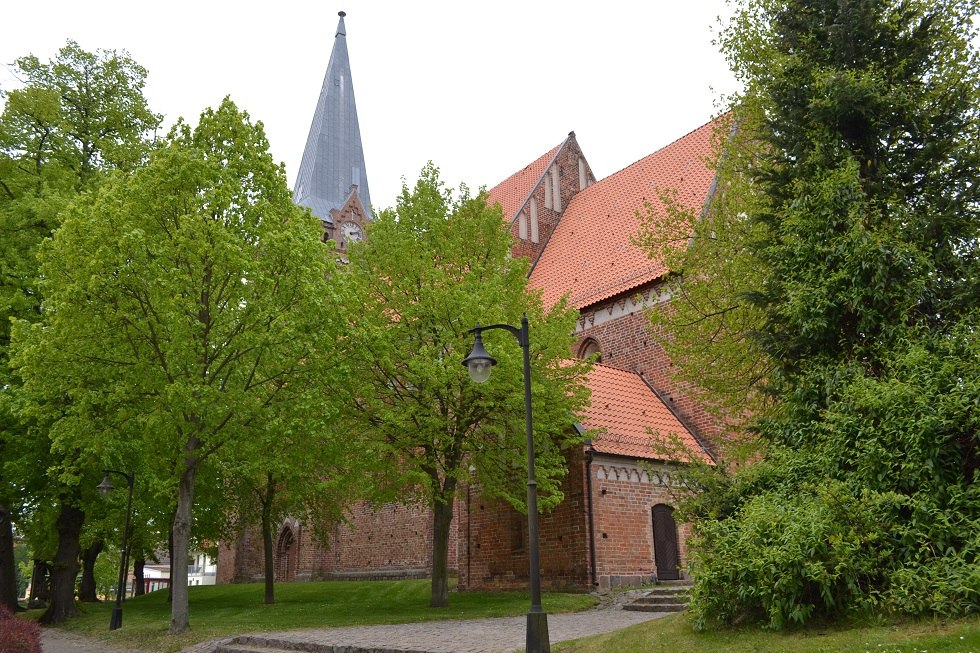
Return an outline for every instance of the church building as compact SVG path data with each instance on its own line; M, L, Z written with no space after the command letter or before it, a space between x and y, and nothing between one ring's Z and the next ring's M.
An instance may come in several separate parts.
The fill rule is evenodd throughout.
M688 207L707 207L714 191L714 175L708 164L716 125L712 121L604 179L597 181L573 133L529 164L515 161L516 172L489 190L489 201L500 205L513 236L513 254L531 260L530 286L541 290L547 306L566 296L579 315L576 346L568 355L598 360L588 378L592 406L569 428L597 435L569 454L564 503L540 517L539 538L542 584L544 588L589 591L686 577L688 526L674 519L678 488L670 481L677 466L696 461L714 464L719 429L687 388L677 386L670 376L670 359L650 334L646 310L669 299L665 290L666 267L631 243L640 226L635 214L662 189L676 189L679 202ZM323 222L325 239L334 239L341 251L364 235L372 216L367 176L355 106L343 11L294 190L294 202L309 207ZM282 523L277 542L275 579L426 577L431 566L431 514L425 506L392 504L381 508L352 507L348 523L334 527L326 548L311 539L312 531L294 519ZM465 488L457 502L451 535L450 562L459 589L522 589L528 585L526 518L505 503L481 498L477 488ZM262 573L261 538L247 535L219 554L218 582L258 579ZM654 445L668 439L682 443L686 452L665 457Z

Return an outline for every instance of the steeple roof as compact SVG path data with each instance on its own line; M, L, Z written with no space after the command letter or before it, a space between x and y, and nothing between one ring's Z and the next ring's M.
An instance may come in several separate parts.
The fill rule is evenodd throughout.
M294 189L293 199L296 204L309 207L315 215L325 222L333 222L329 211L343 207L354 186L370 219L371 215L369 189L356 109L344 21L345 12L341 11L333 48L323 82Z

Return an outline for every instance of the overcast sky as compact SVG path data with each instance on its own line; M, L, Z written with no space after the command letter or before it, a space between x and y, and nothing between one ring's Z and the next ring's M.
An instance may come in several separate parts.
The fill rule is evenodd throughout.
M187 1L36 0L7 3L0 16L0 88L14 84L7 64L30 52L47 61L70 38L88 50L123 49L149 71L145 92L154 111L164 114L166 126L182 115L194 124L203 107L216 106L226 94L265 126L274 158L286 164L288 183L293 185L335 35L339 11L346 11L347 39L371 196L376 209L393 205L404 178L413 183L425 162L432 159L448 185L492 186L558 144L573 130L598 179L625 167L708 121L719 110L718 98L737 89L726 63L712 42L718 32L718 17L729 13L725 0L529 0L449 1L341 0L257 2Z

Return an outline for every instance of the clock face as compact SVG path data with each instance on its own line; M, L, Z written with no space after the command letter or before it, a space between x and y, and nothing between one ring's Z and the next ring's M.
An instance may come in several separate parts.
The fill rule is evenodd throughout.
M345 242L351 243L360 241L362 238L362 232L360 226L353 222L344 222L341 226L341 231Z

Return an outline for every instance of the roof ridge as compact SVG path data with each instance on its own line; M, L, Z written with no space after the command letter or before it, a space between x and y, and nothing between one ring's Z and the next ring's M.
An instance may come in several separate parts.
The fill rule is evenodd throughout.
M640 162L656 155L668 149L707 126L717 121L720 115L696 127L665 145L650 153L641 157L620 169L608 175L601 180L597 181L593 186L599 185L603 182L632 167Z

